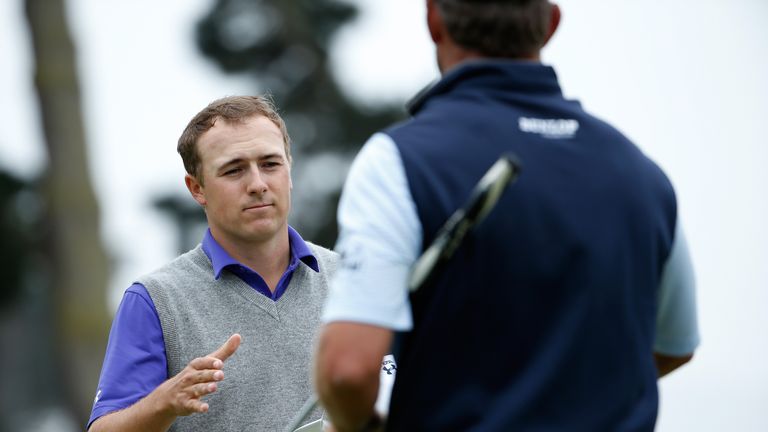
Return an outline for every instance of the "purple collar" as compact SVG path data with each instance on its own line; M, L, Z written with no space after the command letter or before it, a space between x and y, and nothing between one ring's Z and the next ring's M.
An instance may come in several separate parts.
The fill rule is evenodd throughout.
M217 281L220 277L223 269L232 266L237 268L246 267L229 255L218 243L212 236L209 228L208 228L202 241L202 249L211 261L214 273L214 277ZM292 227L288 226L288 230L290 245L291 257L288 269L294 269L300 260L316 272L319 272L319 267L317 261L306 242L301 237Z

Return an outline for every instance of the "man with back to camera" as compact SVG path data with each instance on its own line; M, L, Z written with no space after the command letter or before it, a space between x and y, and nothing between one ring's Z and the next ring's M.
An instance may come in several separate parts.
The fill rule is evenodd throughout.
M185 182L194 199L205 209L209 227L200 245L158 270L141 278L126 291L113 323L96 398L89 424L89 431L148 431L279 430L287 424L303 401L311 394L310 363L311 349L330 275L335 271L337 254L305 241L286 223L291 204L290 141L284 122L267 98L238 96L213 101L189 122L177 146L186 170Z
M427 0L427 22L443 78L411 104L412 119L372 136L353 163L339 204L341 266L331 286L315 361L316 389L328 416L339 432L375 426L372 408L377 391L379 362L392 346L394 332L400 332L396 347L398 368L386 428L395 431L508 431L521 430L648 431L654 428L658 406L657 379L689 361L699 342L692 268L680 224L674 190L664 173L618 130L586 113L578 102L564 99L553 69L540 63L540 52L560 23L560 9L546 0ZM463 204L476 182L501 154L514 152L524 165L519 180L503 194L494 210L468 236L432 284L409 296L406 283L410 268L451 213Z

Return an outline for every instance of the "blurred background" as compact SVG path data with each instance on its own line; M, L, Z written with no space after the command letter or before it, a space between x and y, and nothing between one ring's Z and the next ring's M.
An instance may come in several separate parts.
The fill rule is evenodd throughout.
M438 76L424 19L424 2L411 0L178 0L121 2L106 0L3 0L0 11L0 179L0 431L81 431L90 412L111 319L123 292L136 277L159 266L200 241L205 222L183 185L184 169L174 147L187 121L210 101L226 95L271 92L294 139L294 201L291 222L305 238L332 248L336 237L335 204L350 161L370 133L405 116L403 102ZM564 21L543 55L544 62L554 65L566 95L621 129L664 169L676 187L699 284L699 309L702 344L691 364L662 380L659 431L768 431L768 312L768 150L765 127L768 110L768 3L763 0L690 0L605 2L594 0L561 0Z

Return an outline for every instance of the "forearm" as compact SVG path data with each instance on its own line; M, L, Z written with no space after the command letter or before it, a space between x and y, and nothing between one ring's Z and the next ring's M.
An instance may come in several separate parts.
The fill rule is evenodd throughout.
M177 417L208 412L209 404L200 398L217 391L217 383L224 379L224 374L221 370L225 362L238 348L242 339L239 334L233 334L221 347L207 356L194 359L180 372L157 387L147 396L128 408L105 415L92 423L89 432L130 432L137 431L166 432Z
M374 405L378 389L378 376L376 379L365 382L349 382L339 381L335 382L319 381L318 386L319 396L327 413L337 432L359 431L370 421L374 414Z
M87 432L164 432L168 430L177 417L173 412L158 401L154 392L149 395L128 408L110 413L94 421Z
M390 330L374 326L349 322L328 324L321 330L315 366L316 388L320 399L331 421L339 432L358 431L369 422L374 414L374 406L378 392L381 360L391 346L392 334Z
M691 360L693 355L692 353L684 356L672 356L656 353L654 353L654 358L659 378L660 378L670 373Z

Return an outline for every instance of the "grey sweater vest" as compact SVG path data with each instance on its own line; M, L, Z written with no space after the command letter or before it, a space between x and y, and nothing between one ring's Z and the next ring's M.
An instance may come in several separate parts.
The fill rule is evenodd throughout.
M226 361L223 369L225 375L216 392L204 398L209 404L209 412L177 418L170 431L280 431L286 426L312 392L311 373L311 356L329 281L335 271L338 257L336 253L315 245L308 243L319 264L319 274L301 262L293 275L288 288L278 301L272 301L229 272L223 271L219 280L214 280L212 264L199 245L158 270L138 280L147 289L156 307L164 337L169 376L177 375L193 358L205 356L218 348L234 333L242 334L242 342L237 352ZM320 418L319 409L309 419Z

